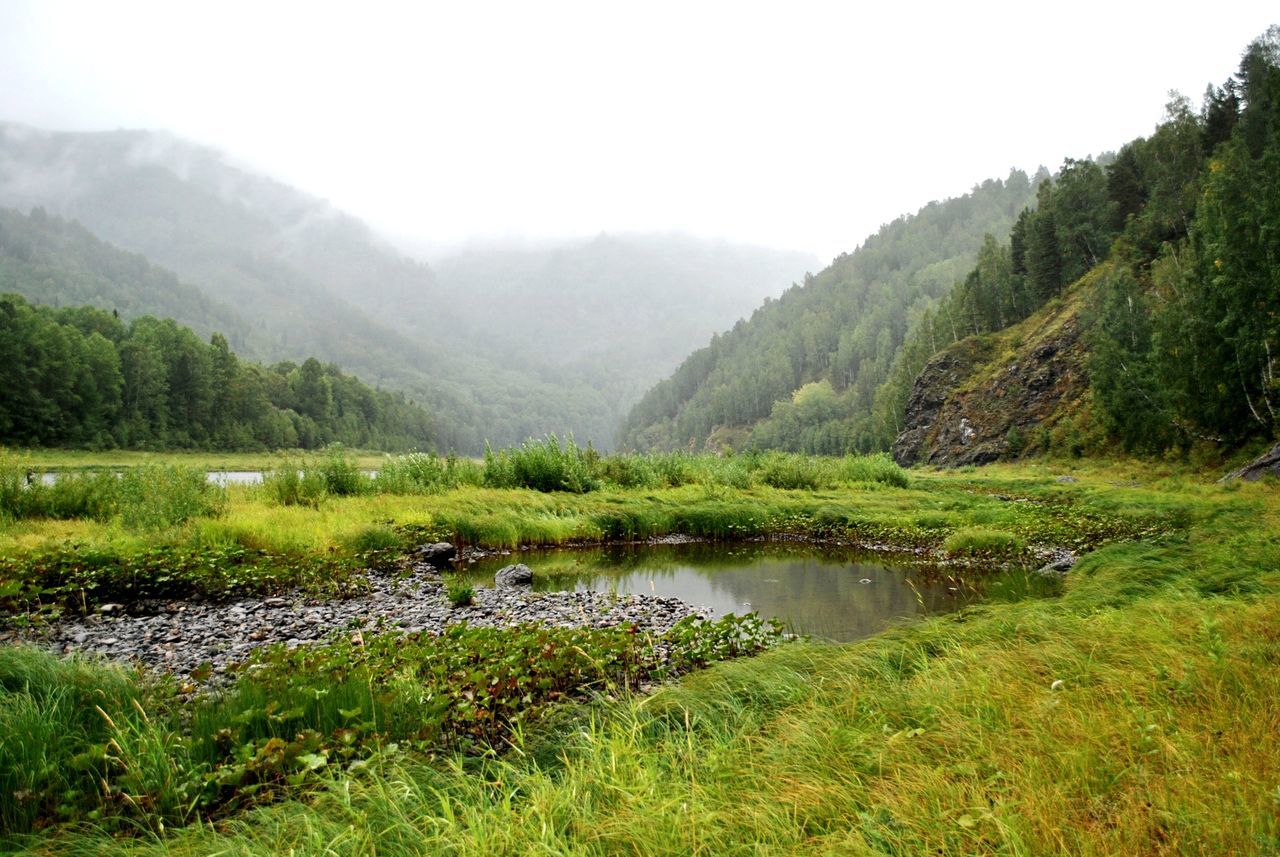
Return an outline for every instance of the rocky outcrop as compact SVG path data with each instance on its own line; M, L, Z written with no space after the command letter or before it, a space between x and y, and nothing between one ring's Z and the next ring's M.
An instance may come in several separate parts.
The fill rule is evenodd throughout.
M1266 476L1280 478L1280 442L1269 451L1243 467L1228 474L1221 481L1240 479L1246 481L1255 481Z
M920 463L944 466L983 464L1019 454L1046 429L1080 408L1088 383L1076 303L1063 302L1002 333L963 340L932 358L918 377L908 401L905 428L893 445L894 460L904 466Z

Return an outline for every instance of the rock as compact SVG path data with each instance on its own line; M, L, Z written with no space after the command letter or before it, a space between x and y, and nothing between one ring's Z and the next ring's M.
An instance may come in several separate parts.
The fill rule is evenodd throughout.
M105 603L98 608L98 612L107 615L123 612L124 610L124 605L117 603Z
M1051 551L1048 562L1037 570L1036 573L1043 576L1057 576L1067 574L1074 566L1077 559L1074 553L1064 548L1056 548Z
M533 592L527 588L476 588L473 606L460 610L451 609L436 571L423 569L405 579L396 574L369 574L367 593L344 600L315 603L300 592L232 604L192 600L158 616L132 615L125 609L117 616L90 615L52 624L45 632L25 631L22 636L57 651L91 651L121 660L136 660L183 678L209 667L211 683L230 681L228 669L257 647L278 642L293 647L311 644L325 637L390 632L438 633L461 620L477 627L506 627L529 623L566 627L607 627L633 624L646 633L662 634L687 616L709 617L709 612L678 600L642 595L615 595L593 592ZM509 567L509 576L530 581L533 572L523 565Z
M903 429L892 445L893 458L901 465L926 464L938 466L982 465L1006 457L1016 457L1038 447L1045 430L1078 413L1088 389L1085 347L1079 333L1079 301L1064 301L1019 325L1018 337L1025 337L1025 343L1003 334L966 338L948 347L928 361L916 380L908 397Z
M444 568L456 557L457 553L455 546L447 542L441 542L430 544L425 544L418 547L416 551L417 558L421 561L436 568Z
M512 588L530 586L533 580L533 572L528 566L522 563L518 563L501 568L495 575L495 585L499 588Z
M1248 464L1224 476L1220 481L1224 482L1229 480L1240 479L1246 481L1255 481L1266 476L1270 476L1280 478L1280 443L1277 443L1272 449Z
M1063 484L1074 484L1078 481L1075 477L1068 475L1064 475L1056 478L1055 482Z

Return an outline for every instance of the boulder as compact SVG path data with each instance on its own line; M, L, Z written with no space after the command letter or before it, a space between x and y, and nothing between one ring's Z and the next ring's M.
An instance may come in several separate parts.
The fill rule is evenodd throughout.
M1043 576L1058 576L1066 574L1073 568L1077 560L1074 553L1064 548L1056 548L1051 551L1048 562L1035 572Z
M518 563L501 568L495 575L495 585L500 588L516 588L532 585L533 573L528 566L522 563Z
M1255 481L1265 476L1271 476L1280 478L1280 444L1276 444L1273 448L1258 458L1241 468L1228 474L1221 481L1240 479L1247 481Z
M447 542L440 542L431 544L425 544L418 547L416 553L420 561L436 568L443 568L456 557L457 553L455 546Z

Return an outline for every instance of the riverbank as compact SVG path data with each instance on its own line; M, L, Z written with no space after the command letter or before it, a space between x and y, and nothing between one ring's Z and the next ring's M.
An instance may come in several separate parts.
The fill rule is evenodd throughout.
M297 591L284 596L223 601L177 601L127 605L113 604L95 614L41 624L20 631L0 632L0 642L27 642L64 654L91 654L127 663L136 662L184 680L201 671L219 675L247 659L255 650L278 644L293 648L337 637L378 633L441 634L449 627L463 624L479 628L509 628L531 625L577 628L628 627L646 635L662 636L683 619L708 617L708 611L675 599L586 592L537 593L517 588L475 587L466 602L454 605L439 571L420 564L408 574L370 573L367 590L355 598L318 600Z
M608 487L585 494L465 487L428 494L376 494L331 497L313 505L280 505L265 488L242 486L228 488L210 512L152 528L130 528L113 519L25 519L0 523L0 603L12 614L39 616L50 610L84 612L102 603L147 599L224 598L276 595L295 588L315 597L358 594L366 584L364 569L387 566L417 544L445 540L461 546L488 550L639 540L676 536L727 541L755 538L824 540L924 562L981 565L1043 562L1052 551L1085 552L1105 543L1178 531L1186 526L1186 509L1164 502L1160 493L1113 485L1114 472L1084 473L1065 483L1053 469L1011 468L977 477L963 473L914 475L906 487L875 482L812 490L696 484L654 489Z
M431 498L357 498L306 511L318 522L298 540L321 546L320 522L368 522L411 507L421 527L476 504L474 513L569 532L598 514L686 508L682 521L712 521L734 506L778 511L784 534L843 520L859 527L927 534L929 549L971 557L1011 544L1087 543L1059 598L977 606L841 647L794 643L754 658L714 666L640 699L627 696L630 679L593 684L603 695L540 708L544 715L497 734L463 719L463 735L501 735L497 757L385 739L383 725L422 718L422 678L483 669L470 689L489 688L495 663L536 663L550 638L498 632L454 645L455 629L428 645L371 635L272 654L222 717L188 722L231 724L236 716L280 728L280 745L257 732L243 785L266 782L271 804L254 809L219 792L218 827L155 828L160 809L129 815L129 776L148 770L147 758L129 738L141 722L128 700L101 705L118 728L105 734L127 750L100 764L114 796L98 810L126 816L143 839L124 842L96 833L63 831L28 843L35 853L237 854L617 853L1203 853L1264 853L1278 843L1274 773L1280 760L1280 636L1280 500L1273 485L1217 485L1189 474L1085 462L1064 482L1054 468L1009 467L912 476L911 485L825 492L668 490L543 497L517 492L459 492ZM547 631L538 634L604 634L555 640L590 654L574 668L598 678L596 663L628 664L643 652L612 632ZM340 750L347 720L365 721L383 694L397 701L360 732L360 766ZM673 652L718 651L739 629L695 639L683 635ZM294 742L300 721L324 704L323 743ZM101 673L92 672L57 687L102 687ZM247 495L230 501L255 514L268 515ZM105 727L90 705L83 729ZM156 721L163 693L143 705ZM434 661L442 650L458 652L457 661Z

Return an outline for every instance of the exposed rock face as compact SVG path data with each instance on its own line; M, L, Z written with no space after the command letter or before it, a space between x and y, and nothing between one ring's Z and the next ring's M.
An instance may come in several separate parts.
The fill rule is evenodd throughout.
M1243 467L1225 476L1221 481L1240 479L1247 481L1255 481L1266 476L1280 478L1280 442L1269 451Z
M962 340L934 357L918 377L908 401L905 428L893 444L894 459L903 466L919 463L947 466L988 463L1021 451L1019 447L1035 441L1042 430L1078 408L1088 384L1076 310L1066 305L1055 312L1047 312L1001 334Z
M528 566L522 563L518 563L501 568L495 575L495 587L500 588L518 588L530 586L533 580L533 572Z

